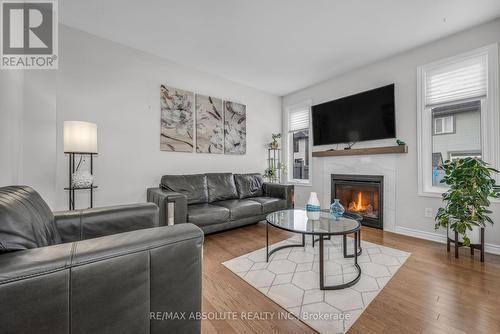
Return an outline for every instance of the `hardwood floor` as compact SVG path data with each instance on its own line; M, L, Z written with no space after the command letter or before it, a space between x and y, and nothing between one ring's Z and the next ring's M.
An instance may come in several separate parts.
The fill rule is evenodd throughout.
M486 253L484 264L479 261L479 253L473 260L468 249L460 249L460 259L455 259L452 252L446 253L446 245L364 227L361 239L382 245L410 252L411 256L350 329L350 333L500 333L500 257ZM222 262L266 246L265 245L265 225L261 223L217 234L206 236L204 248L203 291L203 312L214 312L222 319L202 320L202 334L221 333L316 333L312 329L297 319L288 320L270 319L283 309L223 266ZM270 244L289 238L291 234L273 228L270 232ZM242 319L240 312L269 312L267 320Z

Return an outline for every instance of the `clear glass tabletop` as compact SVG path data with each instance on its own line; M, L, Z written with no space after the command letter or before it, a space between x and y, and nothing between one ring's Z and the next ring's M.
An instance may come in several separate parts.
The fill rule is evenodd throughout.
M324 211L309 213L304 210L298 209L290 209L271 213L266 218L267 222L273 226L293 232L305 234L322 235L342 235L356 232L360 229L361 225L359 221L348 217L339 217L338 220L328 212Z

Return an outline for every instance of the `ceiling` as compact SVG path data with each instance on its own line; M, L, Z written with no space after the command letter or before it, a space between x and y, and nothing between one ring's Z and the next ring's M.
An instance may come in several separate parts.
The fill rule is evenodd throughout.
M277 95L284 95L353 69L493 19L500 16L500 0L210 0L104 0L64 0L60 2L60 21L64 24L168 59L175 62L229 79L233 81Z

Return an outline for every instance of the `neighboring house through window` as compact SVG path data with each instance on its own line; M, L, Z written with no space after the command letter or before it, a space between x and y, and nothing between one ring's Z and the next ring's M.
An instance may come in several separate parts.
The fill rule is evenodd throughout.
M497 44L483 48L455 57L424 66L418 69L419 91L418 105L419 183L419 194L439 194L444 190L441 181L445 175L442 166L444 161L468 157L478 158L498 167L499 158L498 149L500 145L498 133L499 127L497 78L498 74L498 47Z
M311 158L310 153L310 108L304 106L290 109L288 115L288 181L291 182L306 184L310 184L310 162Z

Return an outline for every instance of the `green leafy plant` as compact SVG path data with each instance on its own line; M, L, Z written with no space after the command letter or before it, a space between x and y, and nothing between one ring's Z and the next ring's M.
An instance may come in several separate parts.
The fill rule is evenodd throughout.
M264 172L263 177L269 180L270 181L279 181L278 178L278 172L280 171L283 173L285 173L286 169L286 165L282 163L280 163L278 167L268 167Z
M490 204L489 198L500 198L500 186L497 185L491 174L499 172L481 160L472 158L465 158L452 161L448 160L444 162L443 167L445 175L441 182L449 186L449 190L442 194L442 198L446 207L439 208L435 219L436 221L435 228L444 227L458 232L463 238L463 243L466 247L470 245L470 241L467 235L467 231L472 231L474 226L485 227L487 223L493 224L493 220L488 216L491 212L488 208Z
M272 140L274 140L270 143L270 147L275 149L278 148L279 144L278 146L278 142L277 140L281 138L281 133L275 133L277 134L272 134Z

